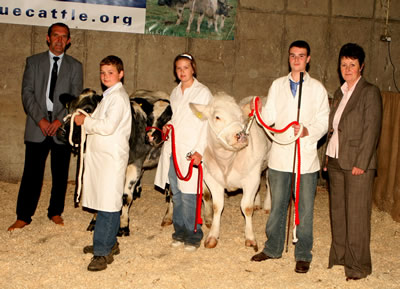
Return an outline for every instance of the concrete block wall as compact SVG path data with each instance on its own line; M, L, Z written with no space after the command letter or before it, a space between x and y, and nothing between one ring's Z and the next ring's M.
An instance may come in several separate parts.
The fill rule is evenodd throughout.
M89 87L101 92L99 77L99 61L107 55L114 54L122 58L125 66L125 86L130 94L137 89L163 90L169 93L175 85L172 70L172 61L177 54L188 50L194 55L198 64L198 78L214 92L221 90L226 91L238 99L251 95L267 95L269 87L274 79L288 73L287 52L289 44L294 40L303 39L311 44L311 65L310 74L321 81L332 96L339 84L337 69L337 58L340 47L347 42L356 42L363 47L367 55L364 76L379 87L383 91L394 91L393 70L388 55L389 46L393 63L400 69L400 1L390 1L389 33L393 37L390 46L379 39L385 28L386 11L383 5L388 0L239 0L236 21L235 41L222 41L191 38L94 31L72 29L72 47L66 52L83 62L84 72L84 86ZM21 102L21 83L26 57L47 49L46 38L47 28L35 26L0 24L0 60L3 70L0 85L0 181L20 181L24 162L24 147L23 140L25 117ZM70 178L73 179L75 167L73 157L71 163ZM400 73L396 72L397 81L400 82ZM49 178L48 168L45 177Z

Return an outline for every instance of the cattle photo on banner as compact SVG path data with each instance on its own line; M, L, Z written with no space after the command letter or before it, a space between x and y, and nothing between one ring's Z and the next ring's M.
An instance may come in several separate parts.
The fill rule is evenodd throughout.
M146 5L146 19L145 34L156 34L170 36L202 38L217 40L234 40L236 11L239 0L147 0Z

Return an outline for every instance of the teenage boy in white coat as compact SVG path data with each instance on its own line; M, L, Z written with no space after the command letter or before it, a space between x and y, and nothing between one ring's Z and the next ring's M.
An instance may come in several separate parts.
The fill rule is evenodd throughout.
M306 72L310 59L310 48L307 42L300 40L292 43L289 48L289 64L292 71L286 76L276 79L270 87L266 105L262 108L262 116L267 125L275 123L275 127L279 129L284 127L296 119L298 112L300 72L304 72L299 122L304 125L300 142L301 164L301 174L299 198L299 224L296 231L298 240L295 246L295 257L296 263L295 272L300 273L308 272L312 258L313 234L313 212L318 173L320 166L317 150L317 141L326 134L328 128L329 106L327 93L323 85ZM251 261L260 261L281 258L284 246L287 210L290 199L293 170L294 144L284 145L273 142L269 162L269 180L271 188L271 196L272 202L270 215L266 227L267 240L263 251L253 256ZM298 124L284 133L277 135L277 138L286 141L293 139L300 129Z
M98 271L106 269L108 264L113 263L113 256L119 253L117 238L120 219L120 211L122 207L122 199L125 176L129 154L129 139L131 131L131 111L129 97L121 81L124 75L122 60L115 56L108 56L100 62L100 76L102 84L108 88L104 91L102 100L91 116L78 115L75 119L76 125L83 125L87 135L86 155L84 161L85 169L83 179L82 206L92 209L97 210L96 224L93 239L93 246L85 246L84 253L93 253L94 255L88 267L88 271Z

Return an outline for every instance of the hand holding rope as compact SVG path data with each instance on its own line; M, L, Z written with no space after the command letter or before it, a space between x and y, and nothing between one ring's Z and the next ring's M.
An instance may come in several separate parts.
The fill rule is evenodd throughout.
M78 204L82 188L82 184L83 164L84 144L86 140L86 133L83 125L81 125L81 140L80 144L75 144L72 139L73 131L75 123L74 120L77 115L84 114L85 116L89 116L89 114L85 111L81 109L77 109L72 115L70 114L65 117L64 120L70 117L70 125L69 142L71 146L76 147L80 146L80 159L78 177L78 184L76 192L77 192L75 203Z
M300 137L303 131L303 125L296 121L291 122L287 126L282 129L276 129L269 126L264 122L260 114L259 109L259 105L260 99L258 96L253 99L254 103L254 109L251 111L250 116L251 117L255 114L257 122L263 127L266 132L271 138L274 141L280 144L284 145L289 144L293 142L296 142L298 148L297 151L297 163L296 186L296 190L295 211L295 224L299 226L298 204L299 200L300 180L301 159L300 148ZM277 133L282 133L288 130L288 129L294 125L300 125L299 131L293 140L287 141L282 141L275 138L271 131Z
M169 124L165 126L167 128L167 132L165 133L158 128L154 127L147 127L146 130L147 131L151 129L156 129L161 131L163 141L167 140L170 130L171 132L171 141L172 153L173 161L177 177L181 180L185 181L189 181L191 178L195 159L191 157L191 154L186 156L188 160L190 157L190 162L188 171L185 177L181 172L177 161L175 145L175 134L173 125ZM202 223L201 213L201 209L203 189L203 170L201 161L198 165L198 180L197 184L196 207L196 212L194 228L194 232L197 233L197 225Z

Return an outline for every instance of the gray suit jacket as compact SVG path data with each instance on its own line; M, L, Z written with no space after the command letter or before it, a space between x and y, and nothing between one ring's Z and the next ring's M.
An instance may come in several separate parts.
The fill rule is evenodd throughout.
M47 51L42 53L36 54L27 58L22 85L22 100L25 111L27 115L24 140L31 142L42 142L45 138L38 125L39 121L43 118L47 119L51 122L57 118L62 123L63 119L66 114L66 110L60 102L59 99L60 94L67 93L77 96L81 93L83 84L83 76L81 63L69 55L64 54L60 68L54 93L53 108L53 119L49 119L46 104L46 91L49 78L50 66L49 52ZM55 142L61 144L54 135Z
M338 126L339 140L339 156L338 161L341 168L346 170L350 170L355 167L365 170L377 168L377 160L376 149L380 134L382 118L382 99L379 89L375 86L369 83L362 77L361 77L354 90L343 112ZM343 96L340 87L335 93L329 118L329 132L333 132L332 124L335 113ZM328 143L332 134L328 133Z

